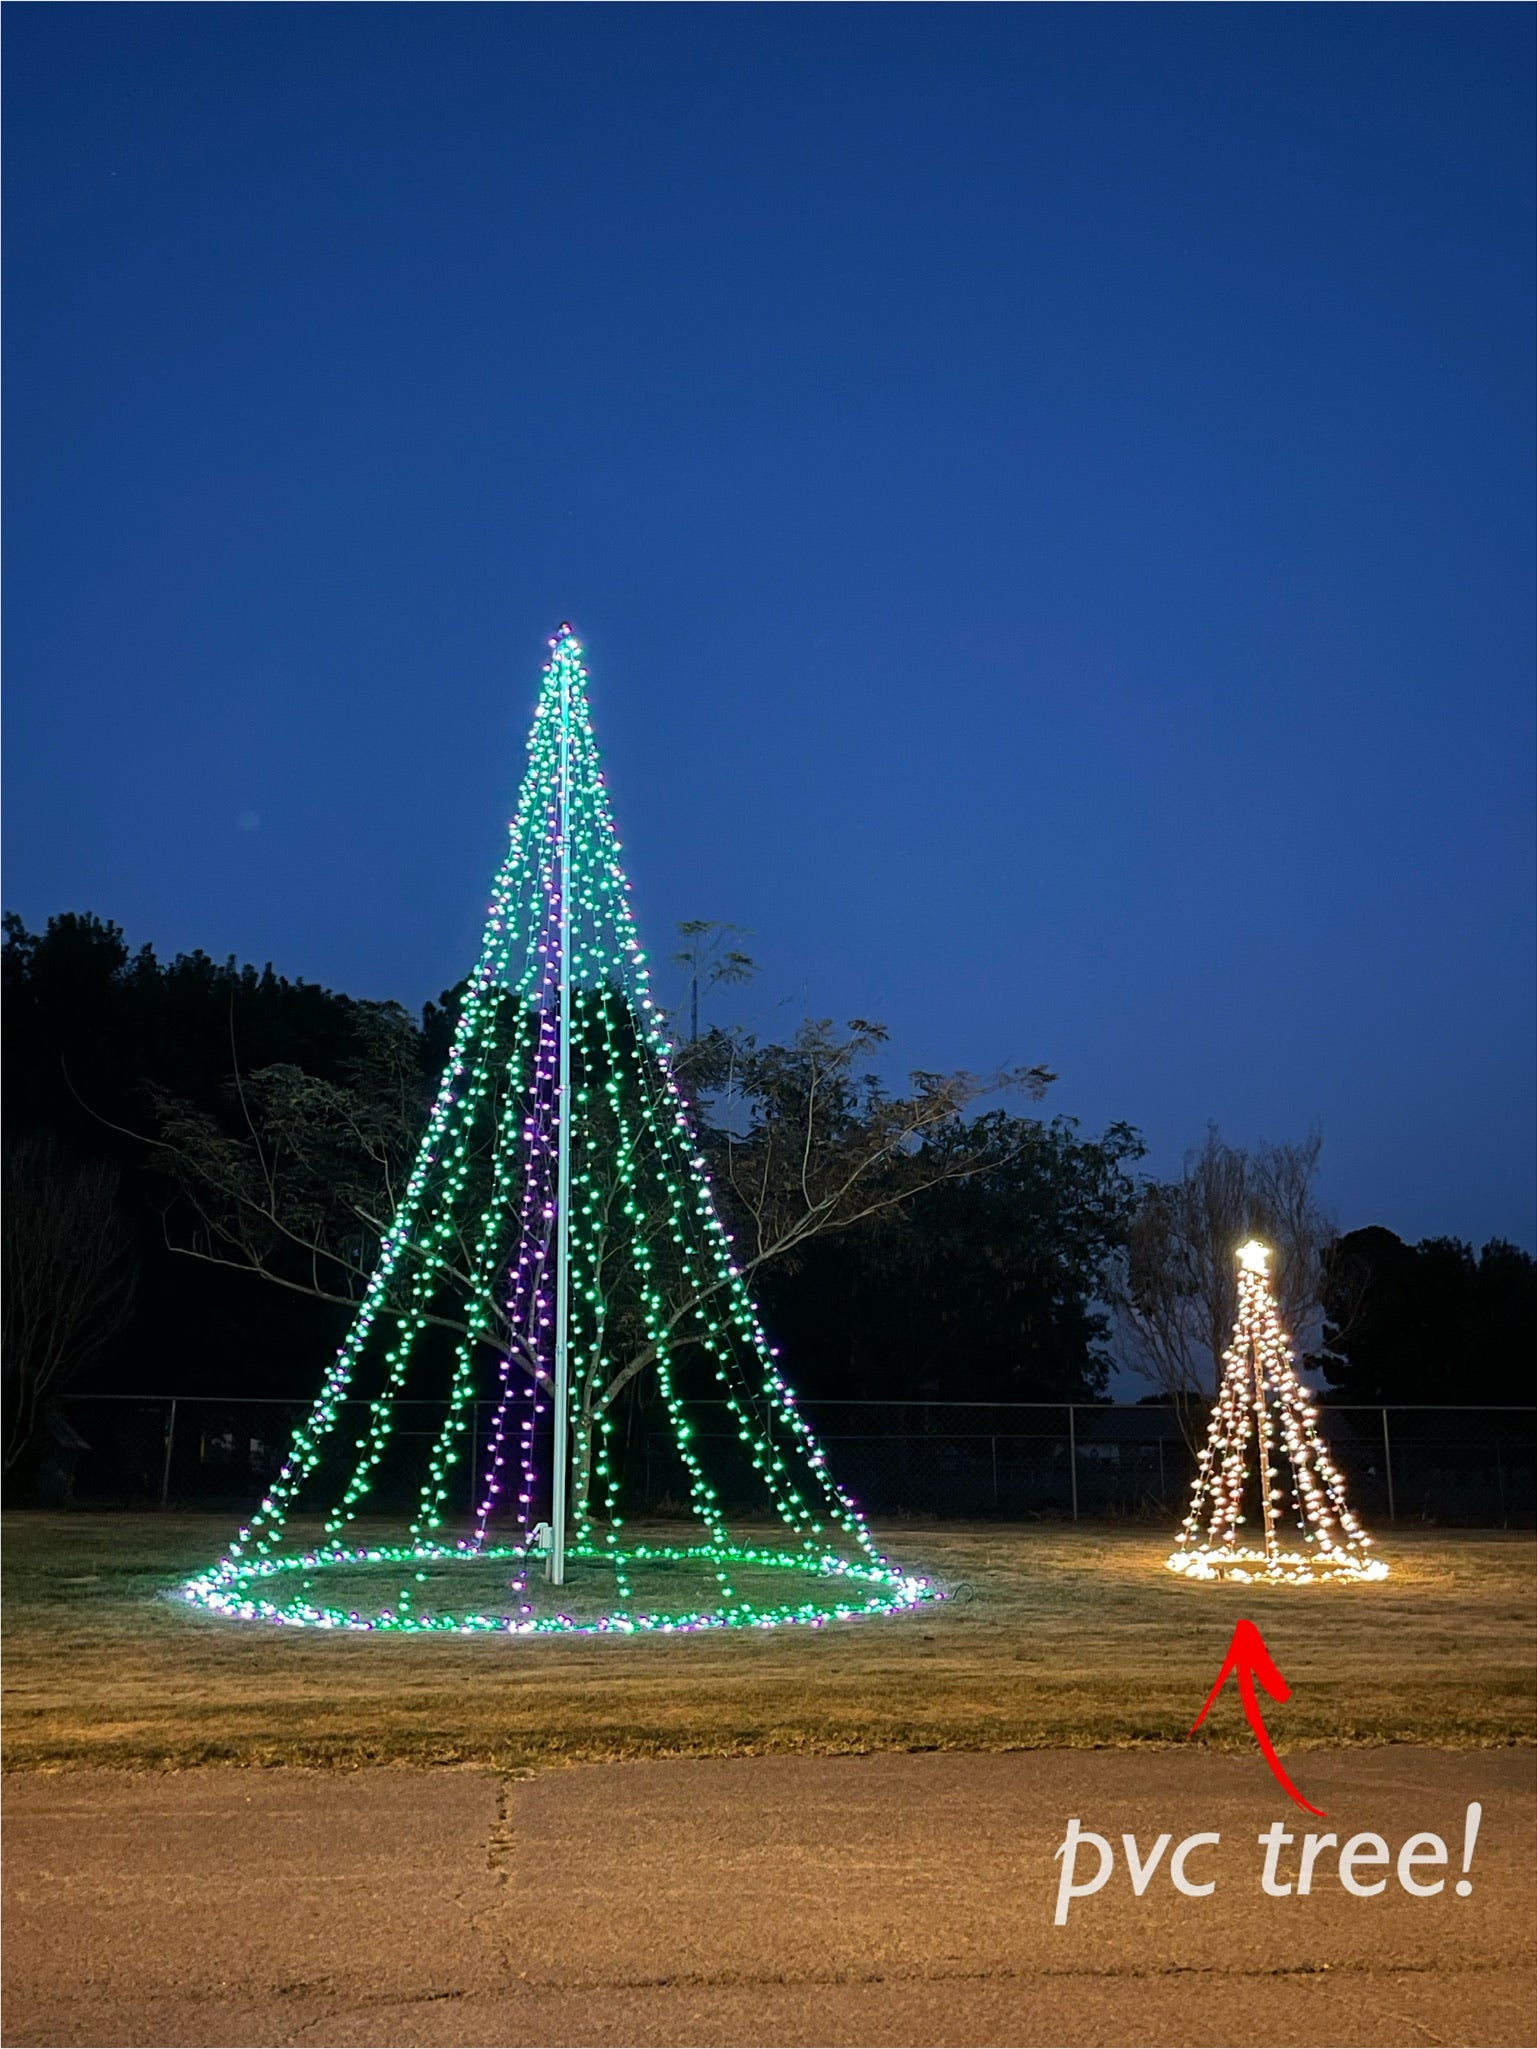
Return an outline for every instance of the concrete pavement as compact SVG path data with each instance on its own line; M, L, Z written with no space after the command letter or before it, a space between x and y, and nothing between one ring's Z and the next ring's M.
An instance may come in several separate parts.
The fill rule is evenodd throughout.
M590 2043L1531 2044L1537 2037L1533 1873L1537 1868L1537 1800L1531 1751L1445 1753L1405 1748L1294 1755L1293 1776L1329 1819L1315 1822L1289 1803L1256 1756L1166 1750L754 1758L584 1767L509 1780L471 1771L80 1773L6 1781L4 2042L11 2044L547 2044ZM1408 1866L1415 1882L1447 1881L1435 1898L1407 1894L1393 1865L1360 1867L1358 1882L1388 1881L1380 1896L1350 1896L1324 1850L1308 1898L1295 1892L1302 1835L1380 1833L1392 1857L1417 1832L1444 1838L1450 1867ZM1070 1815L1113 1845L1112 1878L1055 1925L1060 1843ZM1297 1839L1277 1857L1285 1898L1261 1890L1259 1832L1278 1820ZM1127 1877L1121 1834L1132 1831L1142 1858L1164 1832L1172 1838L1139 1898ZM1193 1832L1221 1837L1190 1852L1185 1877L1217 1888L1194 1898L1169 1883L1171 1850ZM1456 1895L1468 1802L1484 1807L1468 1897ZM1084 1849L1076 1873L1092 1877L1098 1854Z

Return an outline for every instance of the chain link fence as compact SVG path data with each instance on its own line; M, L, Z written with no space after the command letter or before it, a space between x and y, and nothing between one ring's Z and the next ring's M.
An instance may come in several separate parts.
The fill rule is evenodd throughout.
M839 1482L870 1515L1092 1519L1139 1517L1179 1520L1187 1504L1205 1431L1205 1417L1186 1420L1190 1443L1172 1406L993 1404L801 1403ZM1368 1523L1419 1520L1441 1524L1524 1526L1537 1523L1537 1408L1323 1406L1319 1424L1353 1505ZM723 1498L747 1491L738 1435L703 1425L692 1442ZM655 1431L648 1439L651 1468L644 1490L649 1499L657 1491L656 1473L673 1468L669 1439Z
M799 1410L819 1439L838 1482L872 1516L1179 1519L1188 1498L1197 1458L1174 1409L1161 1405L802 1402ZM271 1399L82 1396L65 1401L49 1420L28 1495L40 1505L200 1507L248 1513L277 1474L309 1403ZM1320 1411L1323 1433L1362 1519L1508 1527L1537 1523L1537 1408L1325 1406ZM622 1492L630 1507L663 1513L685 1508L688 1492L670 1432L644 1416L620 1453ZM390 1456L378 1475L372 1500L381 1510L409 1507L445 1411L441 1402L397 1402ZM699 1404L693 1442L724 1504L751 1510L762 1506L760 1483L725 1405ZM369 1404L343 1402L332 1454L340 1462L366 1427ZM480 1402L471 1445L484 1443L493 1404ZM477 1478L472 1450L459 1489L467 1505Z

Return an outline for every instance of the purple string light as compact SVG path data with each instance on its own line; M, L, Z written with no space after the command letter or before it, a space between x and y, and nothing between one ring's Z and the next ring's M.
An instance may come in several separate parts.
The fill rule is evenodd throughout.
M533 1401L520 1426L519 1464L521 1481L516 1514L517 1526L526 1533L530 1519L534 1479L534 1417L544 1412L538 1400L539 1363L547 1350L551 1308L546 1281L555 1212L553 1180L558 1126L557 1081L556 979L558 955L559 893L552 850L546 853L541 874L547 916L537 950L543 961L537 1001L540 1017L530 1111L523 1120L524 1178L517 1253L508 1275L507 1313L512 1330L526 1332L535 1365L520 1399ZM509 1349L500 1362L498 1399L490 1430L484 1469L488 1480L478 1509L471 1549L478 1552L486 1542L487 1526L503 1488L508 1412L513 1398L515 1354ZM548 832L553 842L556 814L548 813Z

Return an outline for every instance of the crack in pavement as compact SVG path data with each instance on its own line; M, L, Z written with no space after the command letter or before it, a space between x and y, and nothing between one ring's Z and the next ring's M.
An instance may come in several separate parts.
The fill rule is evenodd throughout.
M1393 1964L1300 1964L1252 1967L1193 1964L1096 1966L1005 1966L950 1970L927 1965L881 1970L792 1973L778 1972L684 1972L649 1975L569 1978L535 1976L519 1970L513 1983L518 1992L570 1994L671 1989L749 1989L766 1985L790 1988L849 1987L862 1985L1003 1984L1055 1981L1147 1981L1196 1977L1235 1982L1287 1978L1327 1978L1335 1982L1416 1976L1468 1980L1521 1967L1504 1962L1450 1968L1434 1962Z
M504 1988L514 1983L515 1961L511 1936L506 1927L503 1902L511 1887L516 1834L511 1817L514 1783L531 1779L535 1774L527 1768L498 1774L495 1807L486 1837L485 1866L491 1880L494 1895L488 1904L473 1907L466 1901L463 1888L455 1889L452 1902L465 1913L467 1927L479 1943L483 1944Z

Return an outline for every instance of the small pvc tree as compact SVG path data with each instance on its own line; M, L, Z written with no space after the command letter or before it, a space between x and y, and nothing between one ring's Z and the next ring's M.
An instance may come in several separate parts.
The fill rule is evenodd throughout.
M1348 1506L1343 1480L1322 1438L1314 1400L1298 1378L1287 1335L1281 1325L1268 1271L1269 1247L1253 1240L1238 1249L1239 1306L1232 1340L1224 1356L1222 1377L1186 1518L1167 1567L1190 1578L1305 1583L1334 1579L1373 1580L1387 1577L1387 1565L1369 1555L1372 1542Z

